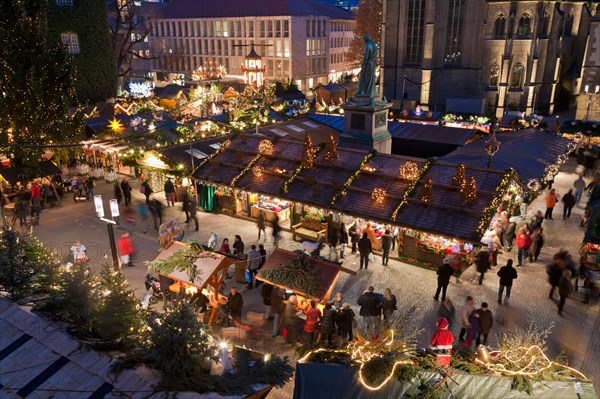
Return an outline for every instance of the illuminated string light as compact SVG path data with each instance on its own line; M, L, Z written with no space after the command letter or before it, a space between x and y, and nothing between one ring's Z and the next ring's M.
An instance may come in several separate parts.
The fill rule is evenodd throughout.
M378 204L380 204L384 202L386 195L386 190L385 190L381 188L375 188L372 193L372 199Z
M260 141L258 148L259 153L264 154L272 154L273 148L273 143L269 140L264 140Z
M399 173L400 177L406 180L408 180L413 181L419 177L419 169L416 163L411 161L407 161L402 164L399 169Z

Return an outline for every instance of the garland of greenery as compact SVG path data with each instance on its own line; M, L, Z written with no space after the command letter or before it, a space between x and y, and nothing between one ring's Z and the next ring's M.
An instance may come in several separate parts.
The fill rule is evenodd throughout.
M290 264L274 269L260 270L258 276L278 285L287 287L293 290L305 293L307 296L318 297L321 292L320 285L310 259L305 255L299 254L298 258L291 260Z
M191 241L188 248L177 252L165 259L145 262L150 270L165 275L171 274L175 269L187 273L189 278L189 281L193 283L201 275L195 263L198 259L203 258L214 257L213 253L209 251L205 251L200 244L194 241Z
M280 189L280 193L287 193L289 188L289 185L294 181L301 171L305 169L303 165L301 164L300 164L291 176L284 184L282 188ZM323 149L324 145L323 143L320 144L314 147L314 156L316 159L316 157L320 152Z
M495 214L497 210L499 205L501 204L504 193L508 187L516 171L512 168L508 168L502 179L498 185L496 189L496 193L489 205L483 210L483 215L473 236L474 239L479 240L483 235L488 228L491 220Z
M394 210L391 216L391 221L395 223L398 213L405 205L408 201L408 199L412 194L415 191L416 187L421 179L427 172L434 162L435 160L429 159L423 166L420 170L418 176L409 184L404 192L403 198Z
M341 190L335 194L330 203L329 208L332 208L335 203L343 196L347 194L347 189L353 182L366 165L367 166L372 158L378 153L374 150L370 150L361 163L359 167L347 180L344 184L342 190Z
M258 153L260 154L256 154L243 170L237 175L233 178L230 184L231 187L234 187L239 180L250 170L252 169L252 168L258 161L261 158L262 154Z

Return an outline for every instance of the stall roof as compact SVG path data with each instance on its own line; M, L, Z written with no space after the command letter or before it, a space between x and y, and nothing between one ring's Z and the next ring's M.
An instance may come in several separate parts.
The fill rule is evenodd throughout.
M185 143L158 149L155 151L175 163L185 165L183 166L189 170L193 169L192 168L191 154L194 156L194 166L199 165L201 161L218 149L223 142L232 137L230 134L191 142L192 149L190 154L190 143Z
M580 132L583 134L590 136L600 136L600 121L586 121L580 120L566 119L560 126L560 133L576 133Z
M393 138L399 138L403 139L456 145L463 146L480 131L473 129L467 129L433 125L425 125L414 123L400 123L392 120L388 125L388 129Z
M434 163L421 177L416 190L406 193L411 182L399 178L399 167L406 162L413 161L421 172L427 162L413 158L338 147L337 151L338 159L333 161L323 159L325 151L318 152L313 168L300 170L298 174L294 174L300 165L303 144L296 141L280 139L273 143L273 152L269 155L259 154L258 147L263 138L247 136L233 140L197 169L194 176L200 180L219 185L231 186L249 191L315 206L366 219L389 223L471 241L479 239L475 235L478 225L486 215L484 210L491 204L506 172L466 166L466 177L475 176L478 192L477 204L466 206L462 203L457 187L449 186L457 164ZM433 179L433 202L425 205L416 199L421 187L427 179ZM382 188L387 191L383 203L377 204L372 198L374 188ZM371 158L367 164L376 171L361 170L361 164ZM255 166L261 166L263 170L256 174L251 170ZM285 173L276 173L274 168L287 169Z
M516 130L521 129L518 125L518 119L525 119L530 124L534 116L529 115L522 118L518 115L511 114L507 114L502 117L499 123L499 128L512 129ZM543 117L540 123L544 125L543 130L550 132L555 133L559 131L559 122L558 118L554 117Z
M12 185L19 181L24 182L30 178L44 177L62 173L60 168L51 161L40 161L36 169L30 169L26 170L22 167L19 166L3 168L5 167L0 168L0 175Z
M505 170L510 167L514 168L520 178L524 181L531 179L539 179L544 176L546 167L556 163L559 156L566 153L569 140L560 136L546 132L530 129L519 131L495 134L497 138L501 143L499 150L493 157L491 167L496 170ZM446 162L457 163L461 162L470 166L485 168L488 162L488 158L485 148L485 142L488 138L482 138L456 150L439 159Z

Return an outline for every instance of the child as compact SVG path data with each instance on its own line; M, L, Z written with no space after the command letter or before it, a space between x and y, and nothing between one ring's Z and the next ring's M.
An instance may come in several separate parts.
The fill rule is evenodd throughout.
M451 353L452 349L452 345L454 341L454 337L451 331L448 330L449 325L448 321L444 318L440 317L437 321L436 331L431 341L431 345L435 347L440 353Z

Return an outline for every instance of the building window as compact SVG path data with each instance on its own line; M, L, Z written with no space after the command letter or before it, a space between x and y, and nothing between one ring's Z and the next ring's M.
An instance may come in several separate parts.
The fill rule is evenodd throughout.
M497 37L503 37L505 34L506 19L504 15L505 14L499 14L495 21L494 26L494 36Z
M518 89L521 88L523 80L524 72L524 67L522 63L518 62L513 66L512 70L510 83L510 87L514 89Z
M73 6L73 0L56 0L56 5L61 6Z
M531 17L530 15L526 13L521 16L519 20L517 31L517 36L520 37L525 37L529 35L530 34L531 26Z
M420 64L423 56L424 34L424 30L425 0L409 0L408 6L407 29L407 37L406 52L405 56L407 64Z
M246 37L250 37L253 38L254 36L254 23L255 22L251 21L249 22L248 23L248 36Z
M61 33L61 40L68 54L78 54L81 52L80 51L77 34L69 32L65 33Z
M289 37L289 20L284 20L283 23L283 37Z
M461 62L462 31L463 23L463 15L464 9L463 4L463 0L450 0L449 4L447 29L446 44L444 62L444 66L449 67L461 67Z
M491 65L490 69L490 73L489 86L492 87L497 87L498 85L500 68L498 63L496 62L495 62Z

